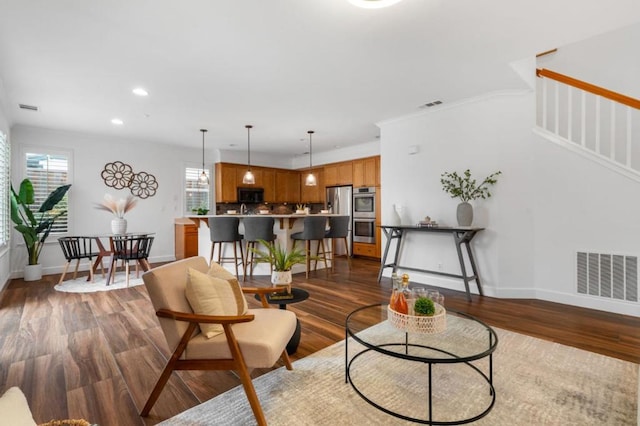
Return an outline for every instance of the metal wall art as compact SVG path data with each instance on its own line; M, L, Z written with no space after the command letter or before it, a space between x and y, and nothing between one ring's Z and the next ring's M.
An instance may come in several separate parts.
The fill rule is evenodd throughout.
M101 173L101 176L106 186L119 189L129 188L133 195L143 199L154 196L158 187L158 183L154 175L144 172L135 173L131 166L120 161L107 163Z

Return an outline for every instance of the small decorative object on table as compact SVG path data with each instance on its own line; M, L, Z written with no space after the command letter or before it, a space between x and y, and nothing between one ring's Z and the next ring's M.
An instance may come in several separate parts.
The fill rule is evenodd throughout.
M388 318L390 322L394 327L408 332L429 333L440 333L446 329L446 311L442 305L441 299L434 300L434 298L423 296L425 293L424 289L413 290L409 289L409 277L406 273L402 275L402 282L400 283L395 271L392 275L394 286L388 310ZM431 294L439 294L437 291Z
M288 293L291 293L291 285L292 279L291 270L294 264L302 264L306 262L306 254L299 250L293 250L289 252L277 242L273 244L263 240L257 240L261 245L267 248L265 252L255 249L251 249L254 255L254 260L259 263L272 263L273 269L271 280L273 286L286 285L288 289Z
M431 219L429 216L425 216L424 220L418 222L417 226L420 227L437 227L438 225L436 221Z

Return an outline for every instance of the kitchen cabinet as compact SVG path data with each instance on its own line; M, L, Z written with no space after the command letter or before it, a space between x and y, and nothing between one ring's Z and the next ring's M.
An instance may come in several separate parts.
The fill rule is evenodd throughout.
M379 178L379 157L371 157L362 159L353 160L353 187L372 187L380 185Z
M175 258L178 260L190 257L198 256L198 226L192 221L185 218L175 219Z
M216 203L229 202L236 202L237 198L237 192L236 173L237 165L226 163L217 163L215 166L215 172L216 180L215 184L216 190Z
M325 194L324 173L323 168L316 168L311 170L316 177L317 185L315 186L306 186L305 184L306 178L310 170L300 171L300 203L325 203Z
M335 163L328 165L324 166L324 174L325 186L329 186L346 185L352 184L353 177L352 164L352 160L347 162Z
M262 176L264 192L264 200L267 202L275 202L276 198L275 179L275 170L273 169L266 168L262 170Z
M300 180L299 178L300 172L276 169L275 174L275 202L298 202L300 198Z

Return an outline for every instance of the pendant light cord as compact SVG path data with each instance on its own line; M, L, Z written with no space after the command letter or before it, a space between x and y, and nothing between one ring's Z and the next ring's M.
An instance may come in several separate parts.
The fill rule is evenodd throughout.
M313 130L309 130L308 132L309 136L309 156L310 154L309 170L311 170L312 166L312 135L314 132Z
M250 129L254 126L250 125L246 125L247 131L248 149L248 168L249 172L251 170L250 151Z

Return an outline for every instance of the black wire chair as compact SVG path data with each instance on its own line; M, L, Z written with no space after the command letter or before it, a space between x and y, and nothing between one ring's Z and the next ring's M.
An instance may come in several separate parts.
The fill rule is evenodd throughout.
M148 259L154 239L154 236L144 236L113 236L114 262L121 261L125 264L126 282L127 288L129 285L130 261L136 261L136 278L139 278L139 265L145 272L151 269ZM116 275L112 274L112 281Z
M62 237L58 239L60 245L67 263L65 264L63 272L58 283L59 284L63 282L69 267L72 261L76 259L76 264L73 276L73 280L77 278L77 274L80 262L83 259L89 259L89 267L90 281L93 282L93 267L92 260L94 257L98 257L98 253L93 251L93 237L71 236L69 237ZM102 270L104 276L104 267Z

